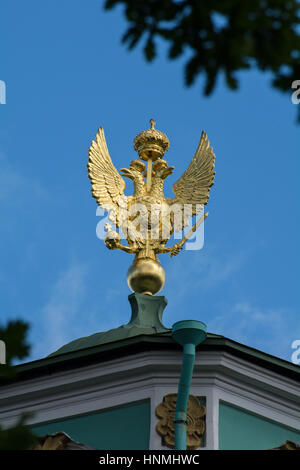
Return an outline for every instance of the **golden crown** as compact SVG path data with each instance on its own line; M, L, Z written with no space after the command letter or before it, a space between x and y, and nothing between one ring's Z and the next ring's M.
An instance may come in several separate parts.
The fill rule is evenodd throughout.
M150 121L150 128L141 132L135 137L134 142L134 149L138 154L141 159L146 161L150 159L154 161L162 157L169 148L170 143L168 137L163 133L154 128L155 122L152 118Z

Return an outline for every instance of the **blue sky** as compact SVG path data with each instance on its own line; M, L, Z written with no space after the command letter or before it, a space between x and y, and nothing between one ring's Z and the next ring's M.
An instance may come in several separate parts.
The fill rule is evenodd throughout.
M140 48L129 53L119 42L126 25L121 7L109 12L102 11L102 0L58 0L50 2L11 0L2 5L0 24L1 63L0 79L5 81L7 89L6 104L0 106L0 200L1 214L0 277L1 323L21 317L30 323L31 360L41 358L73 339L126 324L130 317L126 272L132 258L123 252L110 252L96 236L96 201L92 199L86 168L88 148L99 127L103 124L110 153L116 168L126 167L135 156L132 141L137 133L148 127L149 119L154 117L158 128L168 135L171 145L166 158L176 169L166 183L169 195L172 186L188 165L197 146L202 130L206 131L216 154L216 177L207 208L210 214L205 224L205 245L201 251L185 251L171 260L167 255L160 257L166 272L166 285L161 293L169 299L163 320L167 328L180 319L197 319L206 323L209 330L290 361L292 340L300 339L299 312L299 130L296 121L296 105L292 104L290 95L277 92L269 86L270 76L255 72L240 74L240 91L228 92L221 77L215 92L209 99L201 95L202 78L190 90L183 86L183 67L186 57L170 63L166 58L166 46L160 42L158 58L151 65L145 62Z

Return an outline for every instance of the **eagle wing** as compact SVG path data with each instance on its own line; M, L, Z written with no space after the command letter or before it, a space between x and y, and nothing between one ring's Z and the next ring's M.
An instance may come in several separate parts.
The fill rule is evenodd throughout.
M92 191L92 195L97 201L98 205L109 211L109 219L119 227L122 225L123 220L121 207L126 205L126 196L124 195L124 191L126 184L124 180L119 173L113 164L107 148L103 127L100 127L94 141L93 140L89 149L88 170L88 174L91 181Z
M192 204L192 215L196 215L203 210L205 204L207 204L209 197L209 191L214 182L213 182L215 173L214 169L215 165L215 155L205 132L203 130L200 141L194 156L189 166L180 178L173 184L173 191L175 194L175 198L171 202L174 204L179 204L182 209L184 204ZM182 227L174 227L175 231L179 230L188 225L188 220L182 218Z

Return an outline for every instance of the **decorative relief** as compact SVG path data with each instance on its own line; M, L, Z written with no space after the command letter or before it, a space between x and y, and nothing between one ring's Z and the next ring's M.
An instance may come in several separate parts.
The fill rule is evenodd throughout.
M63 432L58 432L56 433L37 437L37 443L32 450L94 450L93 448L84 444L79 443L71 439L72 438Z
M67 443L71 440L65 433L59 432L58 433L51 435L44 436L39 438L39 443L35 446L33 450L65 450Z
M206 407L200 404L199 400L196 396L190 395L189 398L187 413L187 449L195 449L200 447L205 430L205 423ZM160 419L156 426L156 431L162 438L162 443L170 448L174 448L175 442L174 420L177 398L177 394L173 393L165 396L164 395L163 402L156 407L156 416Z
M269 449L270 450L300 450L300 443L298 443L291 441L288 440L280 446L275 448Z

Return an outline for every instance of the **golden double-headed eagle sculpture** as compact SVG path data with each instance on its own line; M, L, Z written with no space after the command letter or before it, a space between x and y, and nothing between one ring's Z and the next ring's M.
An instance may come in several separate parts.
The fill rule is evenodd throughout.
M93 197L97 200L98 205L107 210L109 219L124 235L128 244L122 245L120 232L113 230L110 224L106 224L105 245L110 249L120 249L136 256L127 273L128 284L132 291L152 295L160 291L165 283L165 274L157 255L161 253L168 253L173 256L179 253L186 241L208 214L204 214L181 241L170 247L166 245L173 233L181 230L189 224L189 217L197 215L202 212L209 199L209 191L214 179L215 156L208 140L206 133L202 132L201 138L194 156L187 169L173 186L174 198L164 197L164 181L175 169L162 158L169 147L169 139L165 134L155 128L155 121L150 119L150 128L139 133L134 140L134 149L139 154L139 159L131 161L129 168L123 168L118 172L111 160L102 127L101 126L89 149L88 172L91 181ZM134 192L132 196L126 196L124 192L126 184L122 176L133 180Z

